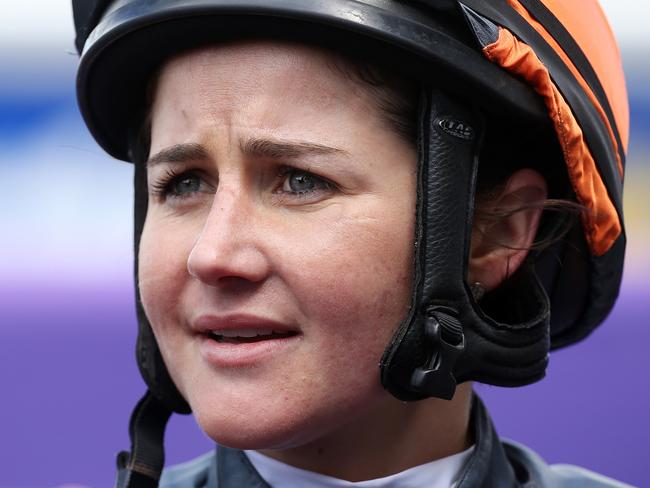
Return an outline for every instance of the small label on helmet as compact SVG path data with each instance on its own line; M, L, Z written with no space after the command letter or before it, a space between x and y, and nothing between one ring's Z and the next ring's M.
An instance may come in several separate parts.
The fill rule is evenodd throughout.
M470 140L474 138L474 132L473 128L469 125L462 121L451 119L439 119L437 122L441 129L450 135L461 139Z

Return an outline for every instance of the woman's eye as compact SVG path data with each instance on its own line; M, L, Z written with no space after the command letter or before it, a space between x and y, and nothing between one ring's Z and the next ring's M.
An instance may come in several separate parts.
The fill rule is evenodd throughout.
M301 195L321 190L330 190L332 185L323 179L311 173L305 171L292 169L287 169L283 176L284 179L281 191L284 193L291 193Z
M185 175L182 175L171 181L169 190L171 194L178 196L182 196L187 194L194 193L199 191L201 187L201 179L197 175L193 174L189 174Z
M200 192L209 192L210 188L200 175L192 172L188 172L177 174L172 170L168 170L168 172L158 181L152 183L152 193L163 199L170 198L184 198Z

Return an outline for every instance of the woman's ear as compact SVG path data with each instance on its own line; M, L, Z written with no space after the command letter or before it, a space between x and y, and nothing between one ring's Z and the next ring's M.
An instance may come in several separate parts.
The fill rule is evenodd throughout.
M543 209L543 204L547 196L547 183L539 172L531 169L521 169L512 174L499 195L481 205L480 214L488 216L475 219L472 237L468 279L470 283L480 282L487 292L496 288L520 267L534 241Z

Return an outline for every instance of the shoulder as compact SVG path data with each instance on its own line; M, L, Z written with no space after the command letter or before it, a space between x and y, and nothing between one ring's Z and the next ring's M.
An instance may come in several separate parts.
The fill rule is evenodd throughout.
M163 471L159 486L161 488L178 488L182 487L201 488L209 486L209 480L211 468L216 462L216 451L213 450L190 461L167 468Z
M626 484L577 466L563 464L549 465L536 453L523 445L510 441L503 441L503 446L510 461L516 471L527 473L532 486L550 486L560 488L631 488L631 485Z

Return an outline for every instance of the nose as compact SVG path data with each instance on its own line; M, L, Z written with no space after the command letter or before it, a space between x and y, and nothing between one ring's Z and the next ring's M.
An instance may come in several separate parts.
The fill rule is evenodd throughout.
M220 187L216 193L202 229L196 240L188 257L187 268L191 276L210 286L216 287L227 283L260 282L267 278L270 268L267 257L263 251L262 243L256 233L256 221L254 205L239 192Z

